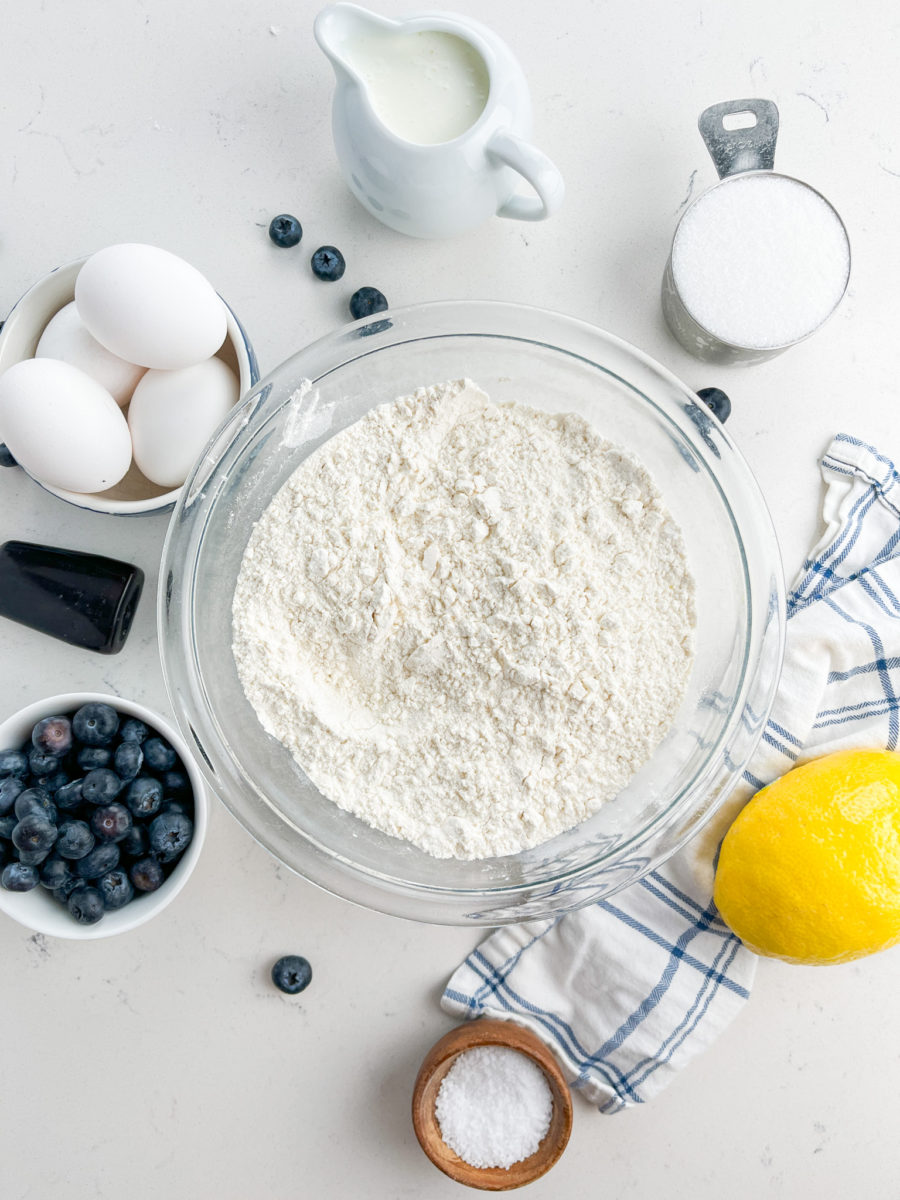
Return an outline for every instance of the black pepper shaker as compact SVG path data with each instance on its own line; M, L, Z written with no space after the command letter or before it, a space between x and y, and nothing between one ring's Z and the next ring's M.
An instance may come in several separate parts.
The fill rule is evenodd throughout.
M105 654L115 654L122 649L131 627L144 582L144 572L132 564L93 554L19 541L9 541L0 546L0 615L71 644Z

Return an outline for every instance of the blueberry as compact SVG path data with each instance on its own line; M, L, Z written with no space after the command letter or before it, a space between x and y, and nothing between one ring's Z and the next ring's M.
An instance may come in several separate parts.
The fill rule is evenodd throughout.
M82 787L83 779L76 779L60 787L54 794L54 800L59 809L63 811L73 811L79 808L83 802Z
M42 777L40 786L53 796L60 789L70 782L70 777L67 771L59 769L51 775Z
M193 835L193 822L184 814L171 812L159 815L150 823L149 830L151 850L155 852L161 862L169 863L182 854L190 843Z
M56 823L58 816L57 808L51 799L49 794L42 786L25 789L15 800L14 810L19 821L32 814L43 817L51 822Z
M387 309L388 305L387 299L377 288L365 286L356 291L352 296L349 303L350 312L353 318L357 320Z
M175 799L164 800L160 812L162 814L171 813L175 813L187 816L189 815L187 808L183 802Z
M88 854L75 862L74 873L83 880L94 880L119 866L120 853L117 845L112 842L105 842L98 845Z
M160 772L171 770L178 761L177 753L170 745L158 737L151 737L143 743L143 755L146 766L152 770Z
M55 890L62 886L68 879L73 878L69 864L59 856L53 855L44 861L39 874L40 884L49 890Z
M18 851L18 861L24 865L36 867L43 863L50 853L50 849L36 849L34 850L22 850Z
M136 859L146 855L149 849L149 835L145 826L134 824L118 844L121 852L126 858Z
M85 746L106 746L112 741L119 727L119 716L109 704L92 702L83 706L77 711L72 719L72 726L75 737Z
M129 874L134 887L141 892L152 892L159 888L164 881L165 876L162 867L154 857L148 855L144 858L137 861L131 866Z
M289 248L298 244L302 237L302 227L298 219L289 214L280 214L272 219L269 226L269 237L278 247Z
M91 828L98 841L106 841L119 842L133 826L133 820L131 812L121 803L112 803L95 809L91 817Z
M143 755L140 745L133 741L123 741L116 749L113 761L115 771L121 780L128 782L137 776L143 763Z
M311 262L312 271L318 278L327 281L337 281L344 275L346 265L344 257L335 246L322 246L312 255Z
M702 389L697 392L698 396L721 423L725 422L731 414L731 404L729 396L718 388L711 387Z
M21 851L29 851L34 852L49 851L57 840L58 834L57 827L42 816L35 814L30 814L19 821L12 833L12 843Z
M36 750L59 757L66 754L72 747L73 743L72 724L66 716L52 716L39 721L32 730L32 743Z
M187 776L183 771L173 770L162 773L161 780L165 795L174 799L190 799L191 793L191 786Z
M88 747L80 748L76 756L76 761L81 770L88 772L95 769L107 767L112 759L111 751L105 747Z
M37 886L39 879L36 867L24 865L20 862L11 862L6 865L0 875L0 885L7 890L17 892L26 892Z
M114 772L106 768L99 768L89 772L82 781L82 794L85 801L92 804L106 804L113 800L122 789L123 783Z
M122 742L133 742L141 745L149 735L149 728L145 723L135 718L128 718L121 727L119 735Z
M66 903L73 892L86 887L86 883L70 872L69 876L54 890L54 896L62 902Z
M7 840L0 840L0 869L15 855L15 851L11 845Z
M126 872L120 868L106 873L97 881L97 888L102 898L105 909L112 910L120 908L130 902L134 895L134 888Z
M89 925L95 923L101 919L104 913L104 905L102 895L96 887L81 887L72 891L67 900L67 907L69 912L78 923Z
M10 775L0 780L0 815L8 813L15 803L19 795L26 790L23 780L15 775Z
M125 802L135 817L146 817L156 814L159 810L163 795L163 787L159 780L148 776L140 776L129 785L125 798Z
M19 819L13 814L0 817L0 840L11 841L12 830L18 822Z
M81 820L69 820L62 823L59 827L59 835L56 845L56 852L62 857L69 860L81 860L93 850L95 843L95 838L87 823Z
M280 958L272 967L271 976L274 983L280 990L288 994L296 994L303 991L310 984L312 977L312 972L310 964L306 958L298 955L290 955Z
M6 444L0 444L0 467L14 467L18 465L17 461L9 450Z
M19 750L5 750L0 752L0 779L10 776L24 776L28 770L27 756Z
M59 759L54 755L32 748L29 754L29 767L32 775L37 776L44 776L52 774L59 769Z

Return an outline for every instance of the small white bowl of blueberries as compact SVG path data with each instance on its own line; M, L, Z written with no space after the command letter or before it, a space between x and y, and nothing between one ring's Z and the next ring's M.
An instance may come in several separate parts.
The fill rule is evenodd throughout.
M208 809L202 778L179 735L162 717L137 703L105 695L72 692L29 705L0 724L0 910L38 933L74 939L95 939L137 928L165 908L182 889L198 860L206 832Z

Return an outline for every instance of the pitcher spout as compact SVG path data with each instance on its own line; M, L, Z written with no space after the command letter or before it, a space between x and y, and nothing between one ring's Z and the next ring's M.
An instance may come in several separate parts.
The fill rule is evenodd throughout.
M347 49L349 45L361 38L389 33L396 30L397 23L352 3L339 2L328 6L319 12L314 23L314 36L319 46L331 62L339 81L355 79L348 61Z

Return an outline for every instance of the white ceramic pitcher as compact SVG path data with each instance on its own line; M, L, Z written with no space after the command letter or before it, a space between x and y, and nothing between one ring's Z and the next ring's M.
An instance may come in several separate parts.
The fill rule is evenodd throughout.
M558 208L565 192L562 177L553 162L528 142L531 131L531 103L525 76L508 47L487 28L467 17L438 12L421 14L400 20L387 19L350 3L336 3L319 12L315 25L316 40L332 63L337 81L333 107L333 136L341 168L350 189L374 216L395 230L417 237L446 237L474 228L492 215L531 221L544 220ZM481 58L487 73L489 88L483 110L470 126L451 140L425 144L406 140L392 131L376 113L366 80L351 62L353 46L366 39L381 39L384 46L396 45L396 35L409 36L425 32L447 33L463 40ZM534 188L535 196L516 195L522 177Z

